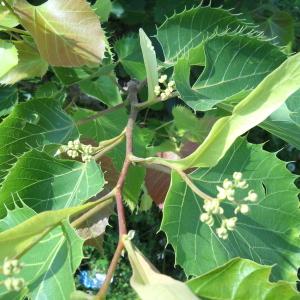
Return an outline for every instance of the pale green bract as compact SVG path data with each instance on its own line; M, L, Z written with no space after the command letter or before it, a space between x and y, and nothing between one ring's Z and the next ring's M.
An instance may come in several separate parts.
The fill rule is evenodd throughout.
M157 63L156 54L153 46L151 41L142 29L140 29L139 32L141 48L142 50L147 77L148 91L148 100L152 100L156 98L154 91L155 86L158 84L158 67Z
M285 61L262 81L252 92L235 107L231 115L219 119L214 125L208 136L195 152L183 159L172 163L176 166L180 168L186 169L190 167L207 167L216 165L219 160L224 156L226 152L238 137L262 122L275 111L295 92L300 88L300 53L290 57Z
M83 257L82 249L83 241L77 235L74 230L66 220L48 233L21 258L21 262L25 265L18 276L24 279L30 291L28 296L34 300L45 299L50 296L59 300L68 300L71 294L75 289L73 275L80 263ZM27 206L22 207L17 207L13 210L7 211L7 215L4 219L0 220L0 234L36 216L35 212ZM0 297L4 299L10 299L11 295L7 292L3 286L0 286Z

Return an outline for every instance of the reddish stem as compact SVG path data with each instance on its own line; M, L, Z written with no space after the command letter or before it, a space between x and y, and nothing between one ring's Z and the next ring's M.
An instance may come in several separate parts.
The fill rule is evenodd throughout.
M138 84L131 80L128 84L128 96L127 98L131 105L131 108L125 134L126 138L126 151L124 163L117 182L115 190L115 195L117 207L118 220L119 230L119 242L110 265L104 282L101 288L96 297L96 299L104 299L115 270L116 268L124 246L122 239L123 235L127 234L126 220L125 215L125 211L124 207L123 202L122 192L126 178L131 162L131 158L133 151L133 131L138 112L136 105L138 101L137 95L138 93Z

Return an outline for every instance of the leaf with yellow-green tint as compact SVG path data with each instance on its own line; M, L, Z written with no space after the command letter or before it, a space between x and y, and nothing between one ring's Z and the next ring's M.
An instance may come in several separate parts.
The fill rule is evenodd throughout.
M124 240L125 245L133 272L130 282L132 286L142 300L154 300L152 299L161 300L169 299L176 300L187 299L192 300L196 300L198 299L184 283L174 279L170 277L159 273L155 268L143 255L132 243L128 237L125 237Z
M18 19L5 5L0 5L0 31L4 30L5 28L6 27L11 28L16 26L19 24L19 20ZM12 5L13 0L7 0L8 4ZM1 26L5 26L3 27L1 27Z
M31 33L36 43L41 56L50 64L56 66L74 67L89 64L98 64L104 56L105 46L105 39L103 30L101 28L98 17L93 11L88 3L84 0L73 1L69 0L64 1L58 0L50 0L38 6L34 6L23 0L16 0L14 4L15 13L19 16L21 24Z
M14 44L18 52L19 58L19 63L12 68L0 78L0 84L6 85L13 84L21 80L36 77L41 77L47 72L48 66L47 62L41 58L36 48L28 43L21 41L15 41Z
M152 99L156 98L156 96L154 92L154 88L158 83L158 71L157 73L158 68L157 64L156 55L154 48L151 41L142 29L139 30L140 43L142 51L147 76L148 94L148 100L152 100Z
M4 75L5 74L16 65L18 64L18 53L16 47L10 42L2 40L0 40L0 55L1 59L0 72L0 77Z

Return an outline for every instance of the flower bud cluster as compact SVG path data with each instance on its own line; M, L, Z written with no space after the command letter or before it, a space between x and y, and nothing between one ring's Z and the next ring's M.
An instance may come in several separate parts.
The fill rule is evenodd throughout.
M161 77L159 79L159 83L163 85L165 87L163 88L162 89L160 85L156 85L154 89L154 92L156 96L161 97L162 100L164 100L168 98L172 93L174 90L175 86L175 82L172 80L167 83L167 75L161 75Z
M90 162L92 158L92 155L94 151L92 145L86 145L81 143L79 139L73 141L69 141L67 145L64 145L60 147L57 154L65 153L70 157L74 159L80 156L83 162Z
M10 276L2 282L8 291L19 291L25 286L25 282L23 278L16 278L12 276L20 273L23 267L23 265L20 261L15 259L11 260L5 259L2 267L2 271L3 275L8 276Z
M11 260L5 259L3 264L2 271L5 276L10 276L14 274L19 274L22 268L23 268L23 264L18 260L15 259Z
M243 190L247 189L249 185L248 185L241 172L235 172L234 171L232 181L227 178L223 181L222 187L217 185L217 197L212 199L205 199L203 207L204 212L200 216L200 221L206 224L211 227L215 224L215 218L217 217L221 218L221 226L215 230L219 238L226 239L228 238L228 231L235 231L236 225L238 218L236 217L226 218L224 215L224 210L221 206L221 203L226 200L235 206L234 213L236 215L239 213L246 214L250 211L249 207L248 202L256 202L258 198L257 194L252 190L248 191L248 195L241 200L235 200L235 193L238 188Z
M20 291L25 285L25 280L22 278L17 278L11 277L4 280L4 285L8 291Z

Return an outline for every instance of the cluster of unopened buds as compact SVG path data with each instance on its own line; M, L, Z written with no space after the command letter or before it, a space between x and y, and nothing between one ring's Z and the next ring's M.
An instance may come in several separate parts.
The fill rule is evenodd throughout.
M3 282L4 285L8 291L20 291L25 285L25 280L22 278L17 278L13 276L21 272L23 265L19 260L15 259L11 260L5 259L3 264L2 271L3 275L7 276L9 278L6 278Z
M79 139L73 141L69 141L67 145L64 145L60 147L57 153L58 154L66 153L68 156L74 159L80 156L83 162L90 162L92 158L92 155L94 151L92 145L86 145L81 143Z
M233 172L233 180L225 179L222 186L217 186L218 193L216 198L210 199L205 199L203 207L204 212L200 216L201 222L205 223L211 227L215 224L215 218L221 218L221 226L215 230L219 238L226 239L228 238L228 232L235 230L238 218L235 216L227 219L224 215L224 210L221 206L223 201L228 200L231 204L235 206L234 213L236 215L239 213L246 214L250 211L248 203L251 202L256 202L258 198L257 194L252 190L248 190L248 195L241 200L235 200L235 193L238 188L244 190L248 188L247 180L244 180L241 172Z
M159 97L163 100L167 99L172 93L174 90L175 86L175 82L172 80L167 83L167 79L168 79L167 75L161 75L161 77L159 79L159 83L164 86L164 90L160 85L156 85L154 89L154 91L155 95Z

